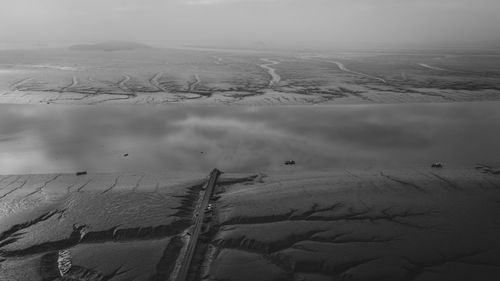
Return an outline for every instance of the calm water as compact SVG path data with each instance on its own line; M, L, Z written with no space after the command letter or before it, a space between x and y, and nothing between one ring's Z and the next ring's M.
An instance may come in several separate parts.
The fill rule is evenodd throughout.
M421 167L440 160L447 166L473 167L477 163L500 163L500 102L480 103L337 106L268 107L186 106L120 106L0 105L0 174L70 172L85 170L92 172L182 171L205 172L216 167L228 172L272 171L293 169L308 170L344 168ZM295 167L283 166L283 160L292 159L298 163Z

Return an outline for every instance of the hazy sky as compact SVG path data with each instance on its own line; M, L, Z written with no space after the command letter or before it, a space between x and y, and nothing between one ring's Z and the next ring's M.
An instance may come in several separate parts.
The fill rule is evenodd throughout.
M483 41L500 43L500 0L494 0L0 0L0 43L52 44L65 44L111 40L125 40L138 41L161 45L184 45L189 44L234 46L251 45L263 42L271 46L342 46L370 44L393 45L419 45Z

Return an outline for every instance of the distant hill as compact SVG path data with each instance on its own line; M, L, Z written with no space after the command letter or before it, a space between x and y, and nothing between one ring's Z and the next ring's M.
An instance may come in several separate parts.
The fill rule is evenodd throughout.
M109 42L104 42L93 44L82 44L74 45L69 47L70 50L97 51L113 51L128 50L147 49L152 47L145 44L133 42L119 41L107 41Z

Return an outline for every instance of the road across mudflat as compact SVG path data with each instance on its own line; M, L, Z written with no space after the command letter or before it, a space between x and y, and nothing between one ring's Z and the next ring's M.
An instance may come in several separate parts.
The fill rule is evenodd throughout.
M202 229L205 215L205 211L213 194L215 187L217 183L217 180L221 173L219 170L215 169L211 172L210 177L204 190L203 198L197 205L195 209L194 215L196 219L194 224L192 230L184 257L178 274L176 280L179 281L185 281L188 275L190 267Z

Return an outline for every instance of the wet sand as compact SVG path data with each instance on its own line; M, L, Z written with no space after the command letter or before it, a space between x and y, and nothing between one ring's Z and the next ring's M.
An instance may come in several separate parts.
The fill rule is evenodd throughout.
M472 169L335 170L319 172L293 172L265 174L223 174L217 181L214 198L209 198L213 209L204 222L187 280L253 280L257 271L261 280L381 280L491 280L492 276L500 276L500 267L498 263L500 226L497 214L500 210L500 168L479 166ZM2 280L63 280L57 266L59 256L71 261L63 276L81 278L85 275L93 281L107 276L111 280L167 280L175 277L191 237L190 233L195 224L196 203L200 200L207 177L152 174L142 175L124 174L78 175L13 175L0 177L1 202L0 263Z
M157 49L116 52L83 52L58 49L44 50L0 51L0 103L29 104L137 104L262 105L360 104L390 104L399 103L488 101L499 100L498 91L500 87L498 62L500 58L499 54L475 54L465 53L448 56L449 50L444 49L432 54L424 52L419 53L391 52L386 53L368 52L339 53L331 52L308 53L266 52L235 52L219 50Z
M72 276L79 280L109 280L104 277L114 280L160 280L172 273L186 238L184 231L190 226L192 219L192 212L201 189L205 181L205 177L156 174L92 174L80 176L64 174L60 175L19 175L1 176L0 181L1 200L0 205L0 280L61 280L57 265L60 254L66 250L65 259L69 259L72 266L65 274L66 278Z
M306 280L428 281L495 280L500 277L500 219L500 155L498 151L500 119L498 99L498 57L445 56L435 61L436 54L342 54L298 55L250 52L155 50L115 54L67 52L63 50L0 52L0 99L0 206L0 280L17 281L160 281L168 280L185 281ZM285 107L232 107L219 105L290 105ZM208 172L219 167L225 174L208 179ZM136 104L176 104L172 106L141 106ZM443 162L444 168L430 168L434 162Z
M3 105L1 122L2 170L15 169L20 173L1 173L0 182L0 280L37 281L74 279L95 281L110 280L176 280L182 268L187 280L253 280L257 271L261 280L487 280L500 275L498 260L500 226L497 214L500 210L500 156L497 151L500 135L495 129L500 121L497 103L482 103L262 108L212 107L157 108L147 107L104 107ZM225 173L216 180L212 196L205 196L208 171L220 165ZM101 171L111 167L119 172L112 173L64 174L25 174L48 171L86 171L88 167ZM436 161L444 161L444 168L435 169L428 167ZM283 165L287 159L295 159L296 165Z
M217 212L220 226L214 238L209 275L212 280L253 280L252 274L259 272L259 280L489 280L500 276L500 244L497 238L500 233L500 222L498 216L500 209L500 170L496 169L496 174L485 172L482 168L465 170L435 169L425 169L369 171L349 170L324 173L264 175L252 183L225 187L217 206Z

